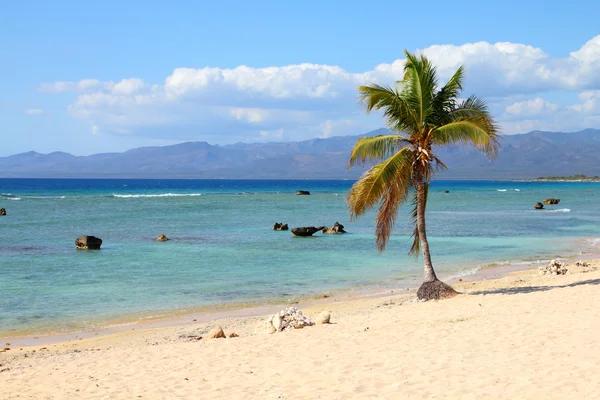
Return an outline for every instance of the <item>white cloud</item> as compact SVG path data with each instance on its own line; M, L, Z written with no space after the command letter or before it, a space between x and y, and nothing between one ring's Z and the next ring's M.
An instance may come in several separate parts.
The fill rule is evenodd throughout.
M540 116L557 111L559 109L559 105L549 102L539 97L532 100L528 100L514 103L505 108L506 114L511 115L515 117L523 117Z
M210 68L177 68L160 83L149 83L137 78L124 79L118 82L89 79L73 82L58 82L41 85L40 90L54 93L71 92L76 94L68 109L73 117L84 120L107 133L141 135L157 139L201 139L211 136L214 141L229 142L242 138L247 140L276 139L298 139L357 133L384 125L382 120L375 116L367 117L357 104L356 89L358 85L373 82L390 85L402 77L403 58L393 62L380 64L367 71L352 73L338 66L307 64L254 68L243 65L232 69ZM580 126L581 122L575 120L575 114L586 123L597 121L600 83L600 34L564 58L552 58L542 49L523 44L503 42L495 43L480 42L461 45L435 45L419 51L428 56L438 68L440 78L443 82L463 63L467 71L464 95L476 94L489 100L505 131L511 133L525 129L554 129L552 124L559 126ZM546 92L561 92L580 93L581 103L565 106L544 100ZM565 119L558 121L556 115L560 115Z
M25 109L24 112L24 114L29 115L41 115L48 114L48 112L42 109Z

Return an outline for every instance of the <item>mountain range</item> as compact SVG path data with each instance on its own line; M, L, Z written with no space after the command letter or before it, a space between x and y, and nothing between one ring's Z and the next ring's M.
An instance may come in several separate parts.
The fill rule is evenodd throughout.
M188 142L169 146L136 148L122 153L104 153L78 157L61 151L43 155L33 151L0 158L0 177L75 178L220 178L243 179L354 179L364 172L365 168L347 169L348 158L353 145L360 137L387 133L384 128L361 135L311 139L306 141L219 145L212 145L206 142ZM541 176L582 174L589 175L600 175L600 130L587 129L571 133L534 131L526 134L502 135L500 152L495 160L490 161L473 148L467 147L440 148L436 150L436 154L449 168L438 175L439 179L529 179Z

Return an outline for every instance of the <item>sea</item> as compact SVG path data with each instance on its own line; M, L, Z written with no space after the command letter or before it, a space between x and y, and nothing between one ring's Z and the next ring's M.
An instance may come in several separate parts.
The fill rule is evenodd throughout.
M399 208L395 230L385 251L380 254L375 247L374 232L375 211L351 222L346 199L352 180L190 180L88 179L0 179L0 208L6 208L7 216L0 216L0 337L76 331L191 312L284 303L342 293L348 294L417 287L422 275L422 261L407 254L411 241L410 203ZM439 276L446 278L471 274L481 268L514 264L536 265L555 258L573 258L596 252L600 239L600 182L566 182L457 181L439 180L432 182L427 209L427 227L434 265ZM348 234L295 237L288 231L272 231L274 222L286 223L291 227L343 224ZM75 248L75 239L83 234L97 236L104 242L100 251L82 251ZM535 211L533 204L549 197L560 198L560 203ZM171 239L165 243L154 241L162 233ZM296 196L296 190L309 190L310 196Z

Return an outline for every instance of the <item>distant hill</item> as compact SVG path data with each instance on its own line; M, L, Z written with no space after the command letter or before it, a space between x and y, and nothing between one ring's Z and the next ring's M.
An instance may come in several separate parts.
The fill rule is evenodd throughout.
M46 154L30 152L0 158L0 177L76 177L99 178L229 178L252 179L350 179L358 177L365 170L360 168L346 169L351 148L359 137L387 133L382 129L357 136L344 136L295 142L255 143L251 144L240 143L222 146L209 144L205 142L189 142L163 147L141 147L121 153L106 153L87 156L76 156L61 152ZM600 175L600 130L587 129L579 132L569 133L535 131L526 134L504 135L501 139L502 147L496 160L490 161L472 148L460 148L438 149L437 154L450 169L437 176L442 179L531 179L541 176L561 176L577 174Z

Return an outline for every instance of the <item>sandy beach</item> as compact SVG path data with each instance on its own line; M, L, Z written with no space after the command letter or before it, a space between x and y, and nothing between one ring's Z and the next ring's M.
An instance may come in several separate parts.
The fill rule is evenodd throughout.
M331 311L331 323L271 334L257 333L256 328L266 317L227 318L211 322L159 328L138 329L95 337L37 346L13 347L0 354L0 398L5 399L239 399L405 399L409 398L522 399L588 399L600 397L600 320L596 303L600 281L600 260L591 260L588 267L576 267L573 260L568 262L569 274L556 276L540 276L537 270L517 271L503 278L472 282L459 282L454 286L464 294L448 300L423 303L415 302L413 293L344 301L317 303L301 311L313 318L322 311ZM240 337L221 339L206 339L206 333L219 325L227 335L234 332Z

